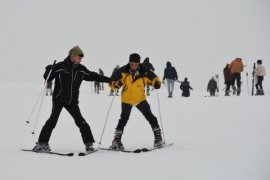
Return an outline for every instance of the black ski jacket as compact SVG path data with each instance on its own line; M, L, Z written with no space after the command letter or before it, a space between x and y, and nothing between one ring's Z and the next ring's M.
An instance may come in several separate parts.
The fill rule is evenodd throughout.
M168 61L167 66L164 71L164 73L163 80L167 79L178 80L178 77L176 69L172 66L170 62L169 63Z
M63 61L58 63L52 68L52 65L47 66L43 77L46 79L51 69L53 70L52 71L48 80L50 81L54 79L55 79L55 85L53 95L53 101L58 101L64 104L65 105L77 104L80 102L78 101L79 95L79 89L81 84L83 80L88 81L94 81L111 83L111 79L107 77L99 75L98 73L89 71L86 67L80 64L75 64L71 62L70 57L68 57Z

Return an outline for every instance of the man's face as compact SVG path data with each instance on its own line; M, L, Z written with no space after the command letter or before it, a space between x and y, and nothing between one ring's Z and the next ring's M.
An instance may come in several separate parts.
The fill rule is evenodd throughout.
M71 58L71 60L73 63L80 64L82 60L82 57L78 56L75 56Z
M138 68L140 63L132 62L128 63L130 64L130 69L133 71L137 71Z

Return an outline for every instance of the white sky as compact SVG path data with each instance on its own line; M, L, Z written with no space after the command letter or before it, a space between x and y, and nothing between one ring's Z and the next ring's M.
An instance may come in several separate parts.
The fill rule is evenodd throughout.
M195 89L206 89L206 85L210 77L217 73L221 73L226 63L237 57L242 57L247 66L247 70L251 73L252 63L259 58L263 59L266 69L270 69L270 39L269 35L270 31L270 0L228 0L224 1L212 0L93 0L78 0L74 1L58 0L48 0L44 1L34 0L0 0L0 20L1 24L0 33L0 50L1 54L0 81L18 81L43 82L42 76L45 66L55 59L61 61L67 56L67 52L75 45L79 45L84 50L85 56L83 63L91 70L97 71L100 66L104 70L106 75L110 75L116 64L123 65L127 63L129 54L136 52L140 54L143 59L148 56L157 70L157 74L162 78L165 65L168 60L175 66L181 79L187 76Z

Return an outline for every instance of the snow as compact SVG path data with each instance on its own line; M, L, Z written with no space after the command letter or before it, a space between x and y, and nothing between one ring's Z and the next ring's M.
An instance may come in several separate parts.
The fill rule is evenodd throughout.
M52 180L61 179L71 180L76 179L139 179L143 180L150 179L163 179L176 180L183 179L190 180L199 179L212 180L216 179L225 180L253 180L257 179L268 180L270 176L269 171L270 163L269 152L270 148L269 115L269 96L259 97L251 97L243 93L240 97L233 96L205 97L200 91L192 91L191 98L181 98L179 89L175 89L174 99L168 99L165 86L159 92L162 118L166 141L175 143L173 146L152 152L137 154L131 154L116 152L99 151L86 157L78 157L76 154L84 149L80 134L70 115L64 109L61 115L57 126L52 135L50 143L52 150L59 152L75 152L75 157L63 157L51 155L30 153L20 151L21 148L32 148L37 140L40 130L49 116L51 109L51 97L45 97L35 135L31 135L36 117L36 113L31 120L30 125L26 126L26 121L43 84L33 83L22 83L0 82L1 92L0 96L1 104L1 114L0 139L1 143L0 156L1 179L48 179ZM108 88L98 96L91 92L91 83L83 83L80 96L80 105L82 114L90 125L97 143L99 141L109 105L112 99L108 94ZM152 147L153 137L150 126L138 110L134 108L122 138L126 149L134 149L144 147ZM120 97L115 97L102 142L102 146L106 147L110 145L115 127L120 114ZM154 90L148 100L155 115L159 117L156 91Z

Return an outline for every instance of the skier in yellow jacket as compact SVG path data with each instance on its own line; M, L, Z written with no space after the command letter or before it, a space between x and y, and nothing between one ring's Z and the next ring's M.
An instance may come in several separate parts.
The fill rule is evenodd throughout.
M161 131L156 117L151 112L150 106L146 100L145 87L148 84L152 86L156 89L159 89L161 86L161 82L158 76L151 71L147 69L143 68L143 67L140 63L140 55L135 53L130 55L128 64L122 67L116 72L112 78L114 82L111 86L112 90L115 90L115 88L119 88L122 86L121 100L122 104L122 109L121 116L118 123L112 143L111 149L116 150L123 150L124 148L121 139L124 129L129 119L130 114L133 106L136 106L138 110L142 113L151 126L155 137L154 144L155 147L159 147L163 144L162 140Z

